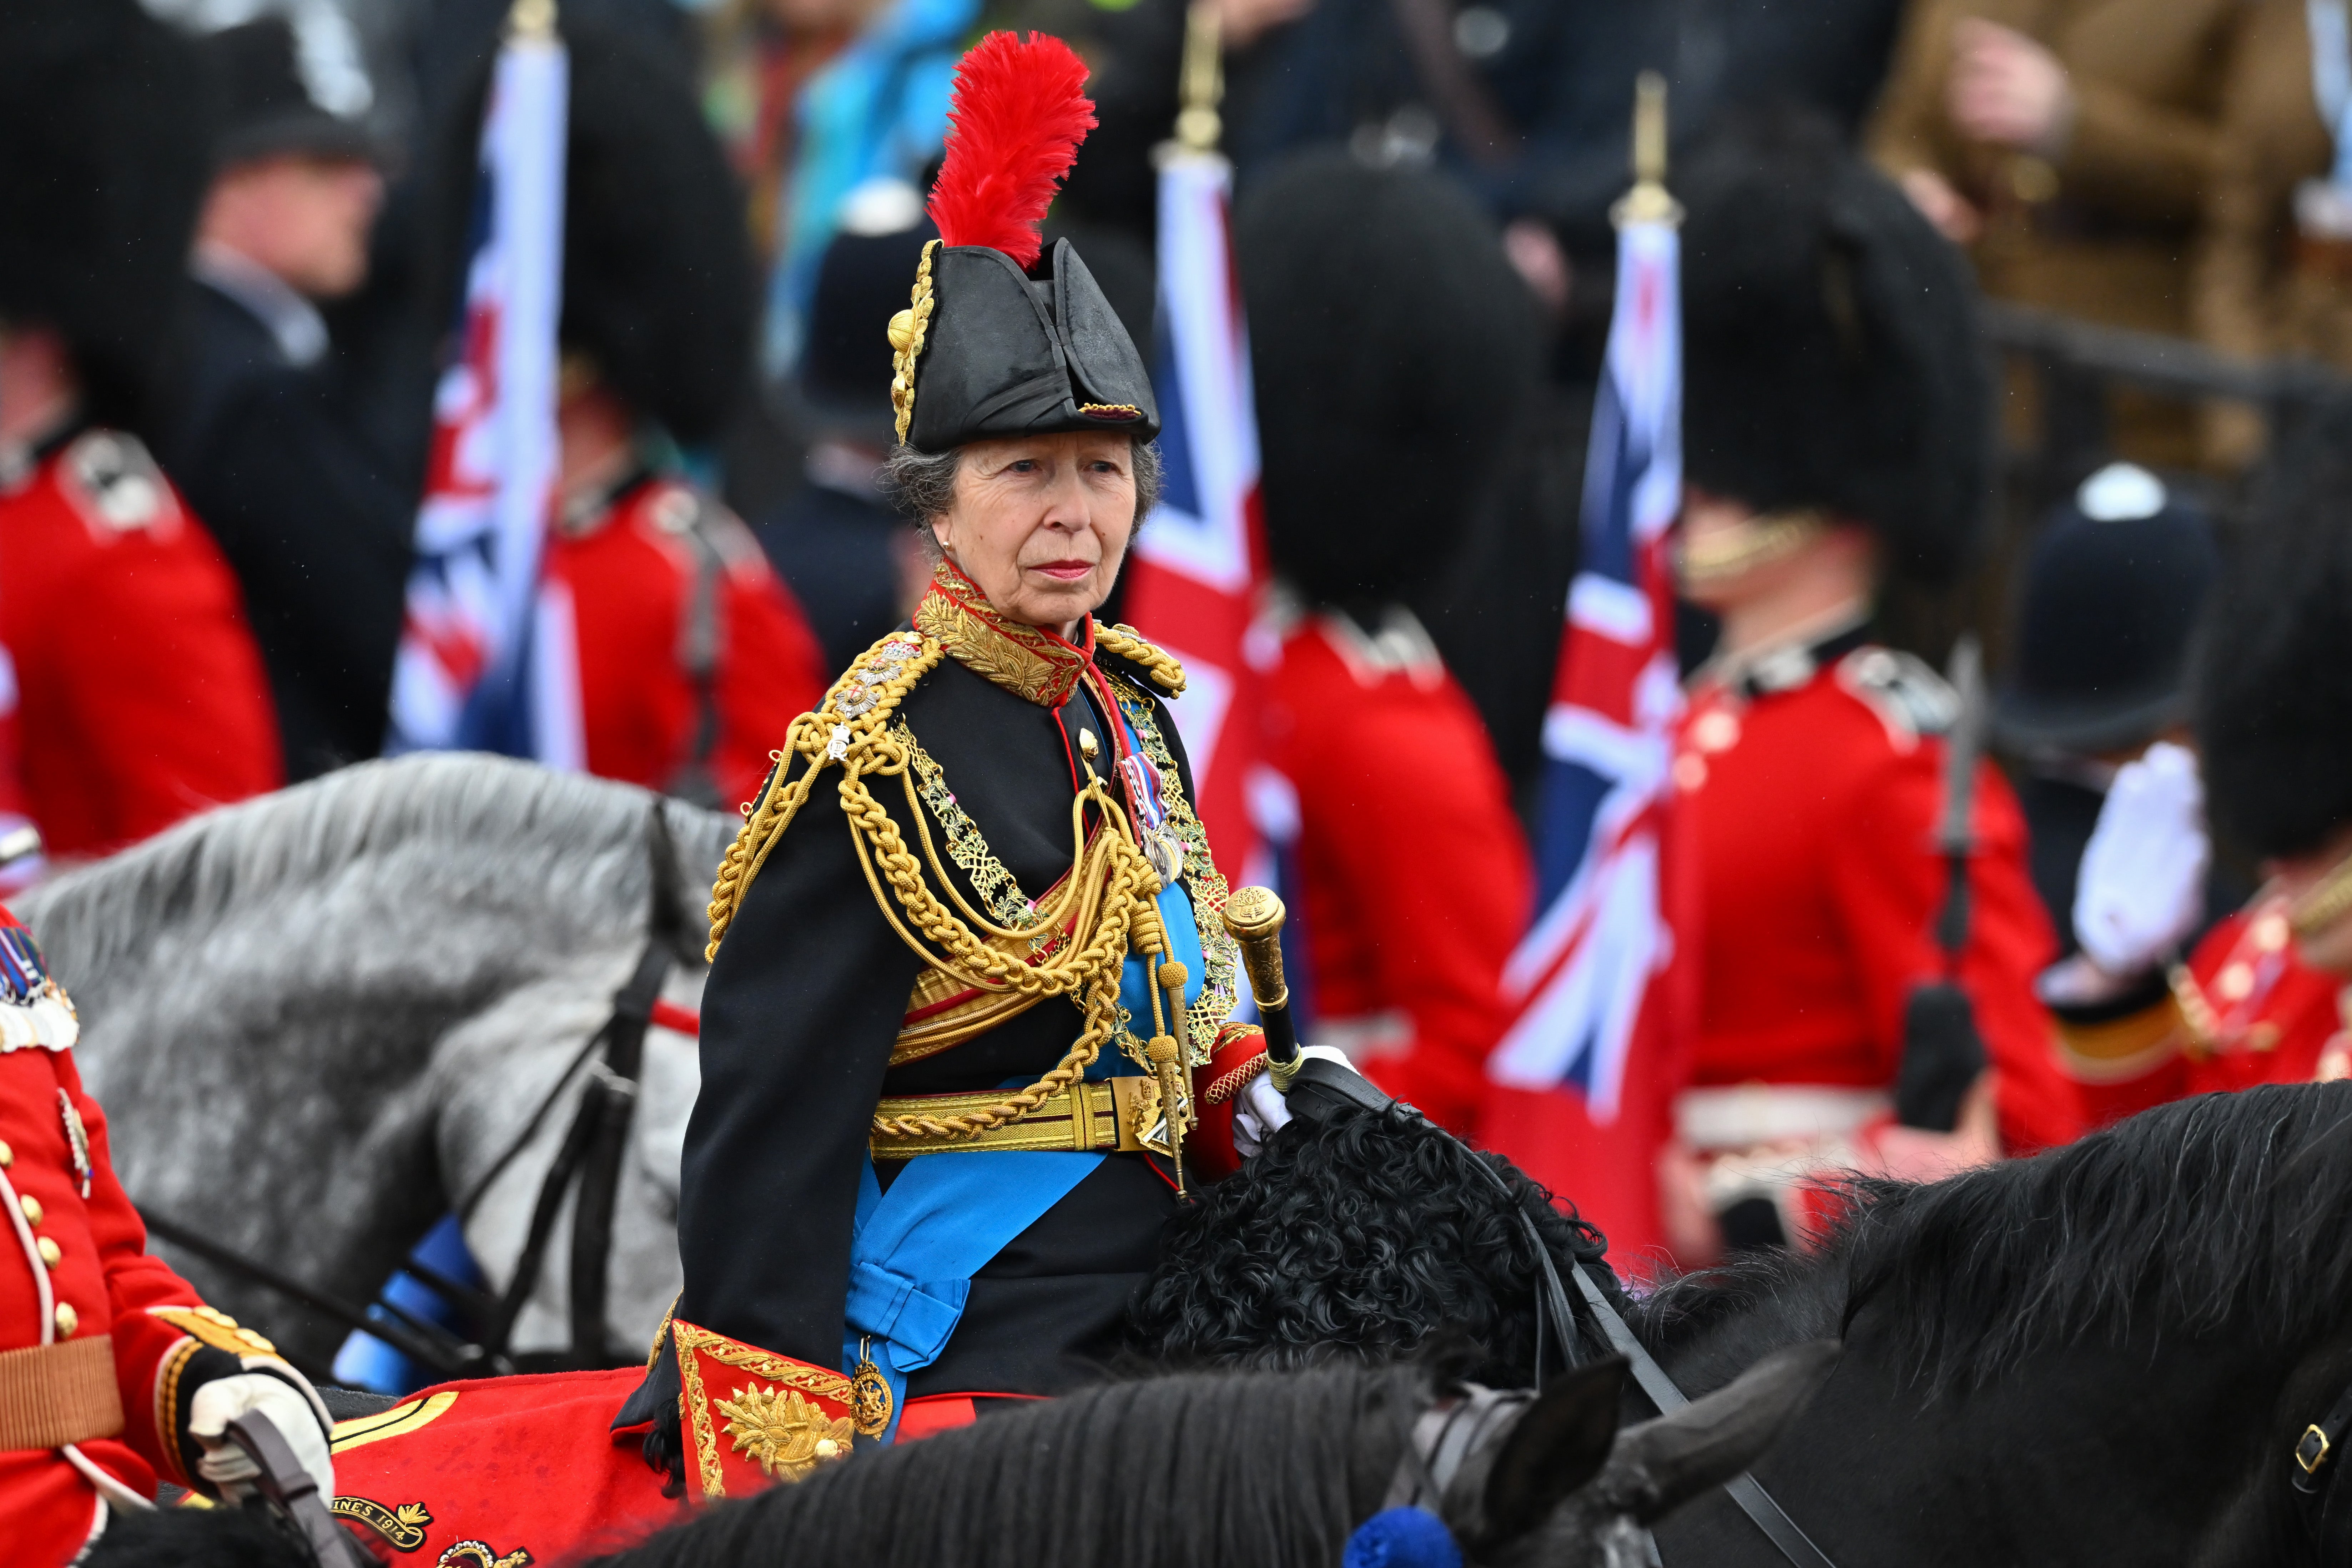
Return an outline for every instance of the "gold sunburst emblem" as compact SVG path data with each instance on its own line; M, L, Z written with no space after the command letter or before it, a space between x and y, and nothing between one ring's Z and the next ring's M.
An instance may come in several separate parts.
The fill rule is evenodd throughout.
M736 1390L731 1398L716 1402L716 1410L727 1419L724 1430L736 1452L744 1453L759 1464L764 1475L798 1482L818 1466L845 1458L852 1448L854 1426L849 1417L831 1417L793 1389L763 1388L756 1383Z

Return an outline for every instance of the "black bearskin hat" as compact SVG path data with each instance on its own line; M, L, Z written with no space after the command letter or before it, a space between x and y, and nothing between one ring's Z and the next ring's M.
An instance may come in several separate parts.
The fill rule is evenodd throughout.
M570 69L562 342L590 357L616 395L682 442L706 441L721 430L750 385L757 308L755 278L740 189L702 114L690 79L679 64L630 35L583 22L562 26ZM453 307L464 286L463 248L479 196L478 149L490 68L487 60L446 131L433 244L444 297Z
M1433 554L1458 542L1539 375L1542 335L1534 301L1504 254L1493 225L1465 190L1429 171L1366 168L1342 153L1312 153L1270 172L1247 193L1236 218L1236 250L1251 334L1267 543L1276 567L1307 599L1326 603L1392 597L1430 572Z
M0 0L0 319L59 331L72 350L89 415L103 422L136 426L185 289L185 267L196 213L209 171L201 77L190 46L131 0Z
M572 73L562 339L592 357L622 397L685 442L717 435L749 386L756 316L756 284L741 189L703 116L690 79L669 59L609 30L582 26L567 32Z
M914 450L936 455L979 439L1099 429L1149 440L1159 433L1158 410L1147 370L1122 322L1068 238L1060 239L1046 256L1038 226L1096 116L1082 90L1088 68L1065 43L1047 35L997 32L984 37L958 64L943 160L926 209L941 238L923 250L908 306L889 323L898 436Z
M1688 212L1682 237L1685 368L1684 465L1690 482L1765 511L1814 508L1870 526L1883 542L1890 569L1921 581L1948 580L1967 563L1989 502L1994 434L1991 364L1979 335L1976 292L1962 258L1888 180L1842 146L1827 124L1792 111L1746 120L1704 144L1674 184Z
M2242 848L2258 856L2293 855L2315 849L2352 819L2352 407L2339 407L2313 424L2285 452L2242 554L2224 572L2207 610L2195 676L2195 721L2213 824Z

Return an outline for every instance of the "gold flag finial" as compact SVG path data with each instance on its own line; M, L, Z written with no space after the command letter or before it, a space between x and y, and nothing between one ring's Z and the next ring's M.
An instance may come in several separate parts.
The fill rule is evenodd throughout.
M507 27L509 37L537 41L551 41L556 35L557 8L556 0L514 0L507 17Z
M1658 72L1645 69L1636 78L1633 131L1633 188L1612 207L1612 219L1619 225L1633 222L1679 223L1683 210L1664 188L1668 147L1665 80Z
M1175 127L1175 140L1186 151L1201 153L1213 152L1221 139L1222 124L1219 108L1223 95L1221 14L1215 0L1193 0L1187 12L1186 32L1180 78L1180 110Z

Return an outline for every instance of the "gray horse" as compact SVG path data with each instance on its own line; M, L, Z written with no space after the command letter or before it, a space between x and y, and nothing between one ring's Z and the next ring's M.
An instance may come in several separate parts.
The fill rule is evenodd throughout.
M539 1190L595 1065L583 1056L646 944L657 884L679 938L665 999L698 1005L704 900L733 822L625 785L478 755L444 753L367 764L196 818L115 858L61 876L17 901L82 1016L81 1069L110 1119L114 1163L133 1199L153 1212L344 1300L366 1300L437 1218L463 1204L467 1239L496 1290L510 1280ZM693 1039L658 1027L650 1032L628 1156L623 1161L607 1280L608 1354L642 1353L679 1282L674 1226L681 1134L698 1084ZM345 1329L243 1278L161 1243L156 1247L225 1310L267 1328L305 1365L325 1366ZM512 1342L518 1352L566 1346L567 1209ZM656 876L656 808L675 862Z

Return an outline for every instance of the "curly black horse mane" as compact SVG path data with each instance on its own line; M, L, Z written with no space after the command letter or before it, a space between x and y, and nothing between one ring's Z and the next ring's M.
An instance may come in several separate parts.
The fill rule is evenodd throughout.
M1554 1206L1551 1194L1499 1156L1475 1154L1408 1110L1294 1121L1249 1162L1244 1177L1215 1184L1170 1222L1162 1236L1160 1262L1131 1309L1128 1348L1136 1363L1291 1368L1343 1361L1381 1363L1414 1354L1434 1332L1470 1349L1469 1376L1496 1385L1526 1385L1534 1380L1538 1263L1521 1215L1532 1221L1559 1270L1582 1266L1612 1299L1620 1296L1600 1231ZM1503 1177L1511 1199L1470 1166L1475 1159ZM1572 1361L1606 1352L1597 1342L1570 1354Z

